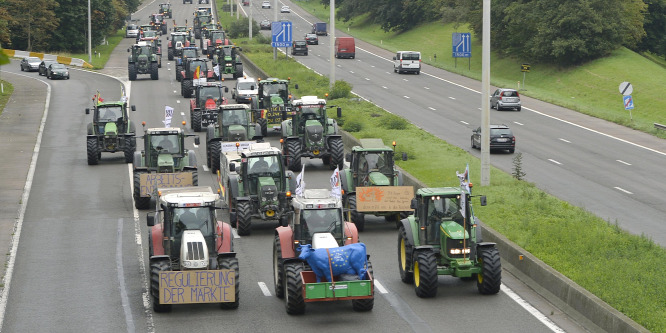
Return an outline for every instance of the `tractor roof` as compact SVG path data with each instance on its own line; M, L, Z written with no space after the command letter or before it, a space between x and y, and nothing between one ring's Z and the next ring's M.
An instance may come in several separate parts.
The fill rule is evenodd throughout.
M266 84L275 83L286 83L290 81L276 78L267 78L265 79L258 79L259 83L268 83Z
M112 106L116 107L119 106L123 107L125 106L125 102L119 101L110 101L108 102L99 103L96 105L99 109L99 107L105 107Z
M300 99L292 101L294 106L299 105L326 105L326 101L325 99L321 99L316 96L302 96Z
M249 148L242 151L242 155L245 157L258 156L277 155L281 153L280 149L273 147L267 142L260 143L251 143Z
M228 104L226 105L220 105L219 108L221 110L230 110L243 109L248 110L250 107L246 104Z
M374 138L366 138L361 140L360 138L361 146L355 146L351 149L354 151L388 151L392 149L387 146L383 143L382 139Z
M439 195L447 196L458 195L464 192L460 187L440 187L438 188L422 188L418 189L416 195L419 196L427 196L427 197Z
M146 131L147 134L178 134L183 133L183 129L176 127L172 127L174 128L148 128Z
M341 199L331 196L331 191L327 189L306 189L303 194L303 196L297 196L293 198L292 203L292 207L300 209L316 209L337 208L341 208L342 204Z
M197 186L195 187L167 188L158 188L158 192L160 196L160 201L178 207L191 207L210 206L214 206L219 197L217 194L212 191L211 187L207 186Z

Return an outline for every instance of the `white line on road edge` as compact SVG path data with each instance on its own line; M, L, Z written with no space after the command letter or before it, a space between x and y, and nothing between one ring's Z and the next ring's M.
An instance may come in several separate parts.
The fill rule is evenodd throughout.
M124 276L123 259L122 249L123 247L122 237L123 225L123 219L119 217L117 227L117 235L116 258L116 266L119 285L121 300L121 302L125 316L125 320L127 329L127 332L131 333L135 332L135 327L130 304L128 299Z
M48 114L50 102L51 90L51 85L41 80L37 80L47 85L47 92L45 106L37 135L36 142L33 152L29 169L21 200L21 204L19 210L19 214L14 226L14 230L12 234L11 247L5 275L3 279L3 286L0 302L0 331L2 330L11 282L19 242L24 218L27 207L32 184L36 167L36 163L38 158L44 129ZM17 75L29 78L31 77L21 74L15 74Z
M457 99L455 98L450 96L448 98L453 100Z
M202 165L203 170L206 172L210 171L209 170L207 166L208 165Z
M427 108L433 111L436 111L436 109L432 107L429 107Z
M531 314L538 320L541 322L553 332L564 333L566 332L558 326L543 314L519 296L509 288L503 284L501 284L501 291L511 298L518 304Z
M261 290L264 295L264 296L268 297L272 296L267 286L264 282L258 282L258 284Z
M374 279L374 283L375 287L379 290L379 292L383 294L387 294L388 293L387 289L385 289L383 285L378 281L380 280Z
M618 187L614 187L614 188L627 194L633 194L633 193L622 188Z

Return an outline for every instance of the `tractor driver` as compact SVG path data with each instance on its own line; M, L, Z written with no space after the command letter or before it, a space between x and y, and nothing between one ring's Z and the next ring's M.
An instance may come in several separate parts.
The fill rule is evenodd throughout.
M178 234L182 233L182 231L190 229L197 229L199 226L197 215L196 215L190 211L194 208L182 208L174 210L174 220L176 228L176 233Z
M106 107L105 109L104 107L104 112L102 117L102 120L112 121L116 121L119 117L119 111L120 111L118 107Z
M336 209L322 209L320 210L302 210L302 219L301 223L305 226L303 227L310 237L319 232L329 232L340 233L339 224L340 226L339 219L336 215Z
M169 135L164 135L159 137L157 142L158 142L155 148L161 148L162 153L163 152L170 153L175 153L175 147Z
M251 173L264 173L269 171L269 163L264 159L266 158L262 156L257 160L255 161L251 168L250 174Z

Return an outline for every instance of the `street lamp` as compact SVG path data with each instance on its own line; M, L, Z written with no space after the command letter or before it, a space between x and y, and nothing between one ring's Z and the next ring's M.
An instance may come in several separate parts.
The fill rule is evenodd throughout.
M88 0L88 47L89 63L92 64L92 59L91 40L91 33L92 35L91 28L91 7L90 0Z

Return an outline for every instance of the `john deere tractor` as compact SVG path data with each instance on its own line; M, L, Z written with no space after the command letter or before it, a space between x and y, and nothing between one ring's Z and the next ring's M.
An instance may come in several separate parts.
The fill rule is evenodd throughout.
M173 18L172 13L171 3L162 3L160 4L159 5L159 13L163 15L163 17L168 18Z
M283 151L286 157L289 169L293 171L301 170L301 158L305 157L322 159L323 163L333 169L338 168L342 171L344 160L344 145L335 119L328 118L326 101L315 96L305 96L301 99L293 101L293 117L282 122L281 127ZM341 117L341 109L337 108L338 117Z
M208 14L199 14L195 16L193 21L194 31L195 38L200 39L203 25L204 25L211 22L212 20L212 16Z
M261 130L258 124L251 123L248 115L250 111L249 107L245 104L229 104L219 106L216 123L208 126L206 129L206 146L207 164L212 172L216 172L220 167L219 163L221 142L228 141L243 141L258 140L262 139Z
M351 152L347 155L347 159L350 163L350 167L341 171L341 185L344 192L343 200L353 222L359 231L364 231L365 215L384 216L387 221L395 222L399 227L399 221L409 215L410 198L413 194L413 189L409 188L411 195L405 199L405 202L395 202L385 211L367 210L359 211L357 203L357 195L361 195L368 200L376 200L378 196L364 195L374 187L394 187L403 186L402 172L396 168L394 162L394 150L384 145L382 139L360 139L362 145L352 147ZM399 205L405 206L405 211L399 211ZM406 161L406 155L402 158Z
M135 132L135 125L129 118L126 102L115 102L99 103L92 108L93 114L93 121L87 125L87 160L89 165L96 165L100 159L102 152L123 152L126 164L132 162L132 160L136 145ZM133 104L130 109L135 112L136 108ZM90 108L85 109L86 114L90 113Z
M240 56L237 51L242 50L233 45L225 45L216 47L212 56L213 66L219 65L219 71L220 75L219 79L223 79L225 74L231 74L235 80L236 79L243 76L243 65Z
M151 80L158 80L158 58L153 47L145 42L139 42L127 50L130 54L128 58L128 75L131 82L137 79L137 74L150 74Z
M151 197L155 197L157 188L198 186L198 178L196 156L194 150L185 149L185 137L194 136L195 145L199 143L199 138L195 135L186 135L182 128L150 128L144 130L144 150L135 152L133 158L133 172L134 190L133 195L136 209L145 209L149 206Z
M238 235L249 235L251 231L251 221L253 217L263 220L276 220L284 227L287 223L287 214L290 210L291 193L295 188L295 178L292 172L284 169L283 157L279 149L270 146L270 143L251 143L248 148L240 152L241 161L237 168L236 161L226 160L230 155L222 154L220 164L225 166L220 169L220 182L224 187L223 195L229 205L231 222L237 229Z
M482 294L495 294L500 290L501 280L501 265L499 252L494 243L482 241L481 228L473 212L470 193L463 187L445 187L441 188L420 188L411 204L415 214L401 221L398 239L398 266L401 280L406 283L414 283L416 295L420 297L436 297L438 286L438 275L449 275L463 279L476 279L478 291ZM485 196L481 196L481 205L485 205Z
M281 122L289 117L292 110L292 103L293 97L289 89L291 79L285 80L274 78L268 78L263 80L259 79L257 82L258 93L257 98L251 100L251 107L253 111L253 119L262 126L262 133L266 137L268 126L279 126ZM294 84L294 89L298 89L298 84Z
M147 214L147 224L150 228L148 236L150 272L150 293L154 312L169 312L174 304L201 303L219 303L222 309L236 309L239 305L239 267L233 245L232 226L217 219L216 210L220 209L218 195L209 187L186 187L182 188L160 188L156 199L155 210Z
M228 93L228 87L224 87L218 82L206 82L206 83L196 86L195 91L194 98L190 99L190 121L191 127L194 131L199 132L206 129L210 125L214 125L217 121L220 105L227 104L227 100L223 96L223 90Z

